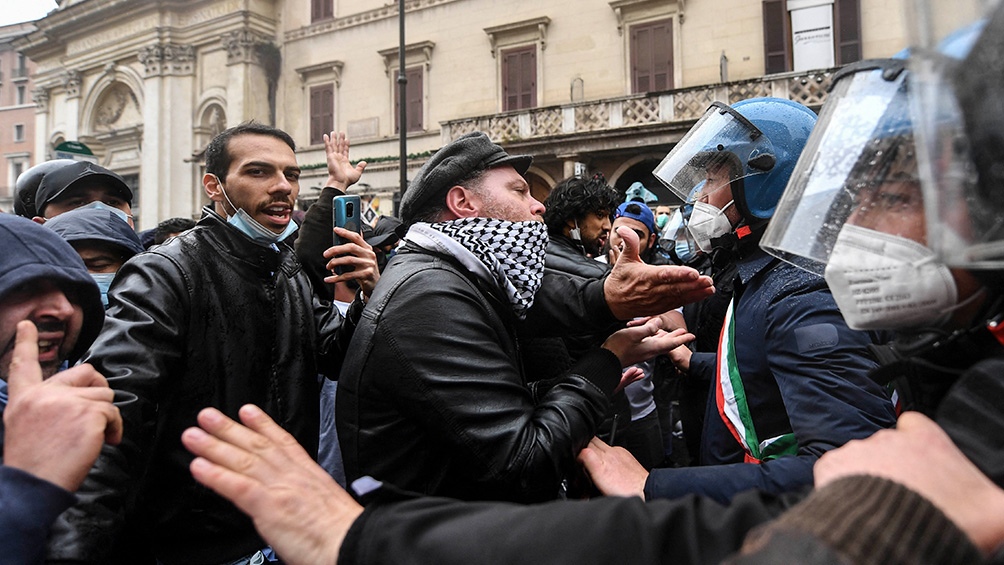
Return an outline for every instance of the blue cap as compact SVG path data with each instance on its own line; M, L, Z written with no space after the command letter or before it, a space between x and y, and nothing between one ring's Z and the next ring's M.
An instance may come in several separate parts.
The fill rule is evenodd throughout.
M650 235L657 233L655 218L653 213L647 205L641 202L634 201L630 201L621 204L617 209L614 215L615 219L619 217L627 217L638 221L642 223L649 229ZM639 212L630 212L626 209L630 206L638 207Z

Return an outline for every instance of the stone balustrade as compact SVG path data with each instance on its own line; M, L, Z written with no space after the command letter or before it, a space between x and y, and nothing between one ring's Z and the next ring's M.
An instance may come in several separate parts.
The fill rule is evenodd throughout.
M501 142L527 141L544 138L615 130L657 124L680 126L696 121L714 100L731 104L747 98L770 96L790 99L818 111L823 103L836 68L805 72L777 74L746 80L613 98L587 102L582 102L445 121L441 123L442 140L444 144L464 134L474 131L484 131L494 140Z

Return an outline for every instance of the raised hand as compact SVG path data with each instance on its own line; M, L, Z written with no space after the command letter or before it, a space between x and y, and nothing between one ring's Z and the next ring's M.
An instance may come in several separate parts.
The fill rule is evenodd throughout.
M3 414L5 428L4 439L4 464L23 470L72 492L77 489L98 456L103 443L116 444L122 439L123 424L118 408L112 404L113 394L104 377L88 364L75 366L44 381L38 359L38 334L33 322L24 320L18 323L16 339L8 377L9 402Z
M353 166L349 160L349 149L350 145L347 135L343 132L333 132L323 135L326 155L327 167L329 175L326 185L344 191L359 180L367 164L364 160Z

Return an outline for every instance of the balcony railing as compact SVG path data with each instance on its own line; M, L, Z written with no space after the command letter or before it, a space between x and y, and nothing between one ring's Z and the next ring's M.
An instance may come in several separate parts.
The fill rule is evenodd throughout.
M547 107L453 120L442 122L442 135L444 144L472 131L485 131L493 140L507 142L612 130L657 124L680 124L696 121L714 100L731 104L747 98L770 96L790 99L817 110L825 101L835 68L805 72L778 74L753 79L586 102Z
M11 76L12 80L23 79L27 79L29 75L28 68L13 68L11 71Z

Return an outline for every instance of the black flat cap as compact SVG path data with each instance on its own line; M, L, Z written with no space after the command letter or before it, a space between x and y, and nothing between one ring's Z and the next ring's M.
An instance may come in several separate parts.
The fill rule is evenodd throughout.
M89 162L81 161L58 168L44 175L38 187L35 200L36 209L40 215L44 212L46 205L59 198L68 190L85 182L94 182L108 187L113 193L132 204L133 193L122 177L110 170Z
M410 184L400 202L400 216L405 223L410 224L416 213L421 212L432 199L444 195L447 190L479 169L487 169L507 165L511 166L521 175L525 174L533 160L531 155L510 155L500 146L494 143L483 132L473 132L462 136L439 149L420 169Z

